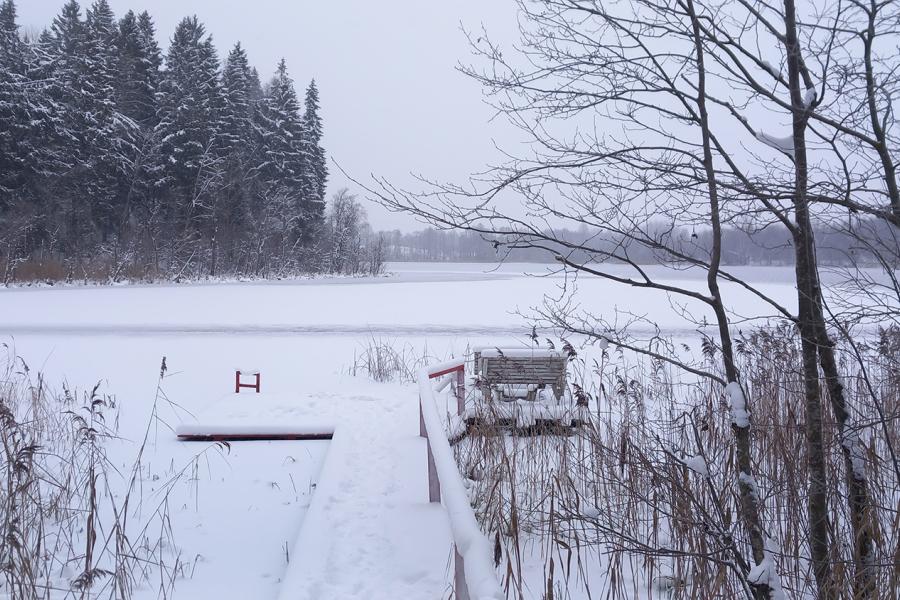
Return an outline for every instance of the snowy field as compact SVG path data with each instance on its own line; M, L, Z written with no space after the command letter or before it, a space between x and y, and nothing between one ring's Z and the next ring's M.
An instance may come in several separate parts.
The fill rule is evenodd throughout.
M611 317L616 308L652 318L670 333L687 337L695 327L679 314L684 309L701 316L697 306L672 307L664 295L637 294L601 281L547 276L543 265L509 264L491 272L485 264L390 264L390 276L372 278L245 283L0 289L0 336L34 370L43 371L48 382L85 390L102 381L101 391L115 396L120 410L119 432L123 440L114 449L123 469L129 464L150 418L163 356L169 369L161 384L166 399L158 403L161 421L152 427L148 482L184 467L189 474L170 499L176 542L192 576L178 584L175 598L276 599L288 583L293 597L383 597L432 598L447 595L448 530L440 515L428 509L424 473L424 447L416 436L417 396L412 386L377 384L347 373L354 357L372 337L410 346L441 360L462 353L469 344L524 345L532 327L520 316L548 296L559 296L564 286L577 286L582 307ZM334 418L353 423L353 436L330 441L233 443L230 452L211 447L199 462L191 459L207 445L177 442L169 427L200 420L233 390L233 372L237 367L260 369L264 391L308 405L314 401L325 407L332 397ZM390 468L423 474L421 490L391 488L389 472L367 473L358 446L375 429L396 426L399 455L409 458ZM317 591L303 590L303 569L329 569L338 560L374 578L371 589L341 587L339 570ZM787 306L794 306L790 269L742 269L742 274ZM396 507L388 520L356 533L328 529L347 510L364 520L372 502ZM316 487L329 470L358 469L351 479L367 476L373 498L363 498L365 485L325 490ZM343 534L364 536L358 556L330 557L320 546ZM761 317L771 312L746 293L725 287L743 317ZM384 528L405 528L407 543L390 549L383 546ZM388 564L403 590L378 589L379 574ZM373 402L390 410L391 420L378 422L370 408ZM244 395L250 415L266 406L253 408L254 394ZM323 516L317 522L303 521L309 510ZM411 504L419 507L414 512L397 512ZM343 450L329 454L332 445Z

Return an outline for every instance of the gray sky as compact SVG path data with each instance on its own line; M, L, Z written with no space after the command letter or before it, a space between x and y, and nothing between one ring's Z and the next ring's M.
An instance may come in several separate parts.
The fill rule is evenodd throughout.
M442 180L459 181L498 158L493 141L505 145L517 136L501 122L488 123L493 111L483 103L480 86L454 70L459 61L469 62L470 52L460 26L477 30L483 24L494 39L510 43L516 38L516 15L513 0L456 0L449 2L398 0L108 0L118 17L130 9L139 12L146 9L153 15L164 50L179 19L195 13L212 34L221 59L239 39L264 80L270 77L278 60L284 56L300 93L313 76L319 86L324 118L326 152L358 180L376 172L403 187L416 187L411 172ZM64 0L18 0L19 23L29 31L49 26ZM376 229L415 229L421 226L405 216L390 214L375 206L368 206L370 220ZM332 164L329 191L353 185ZM83 9L91 2L82 0Z

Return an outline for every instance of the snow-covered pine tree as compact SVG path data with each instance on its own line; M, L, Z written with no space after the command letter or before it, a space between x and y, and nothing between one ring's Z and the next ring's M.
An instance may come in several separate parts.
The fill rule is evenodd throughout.
M299 104L293 82L287 72L286 61L281 59L276 74L270 83L265 97L262 101L258 117L258 126L264 142L262 158L258 168L268 184L288 186L297 193L301 192L303 161L302 150L300 146L300 139L302 127Z
M68 160L68 169L56 173L50 193L60 235L60 250L70 256L76 256L89 245L94 238L91 213L92 198L90 160L90 149L87 141L88 131L94 129L93 108L90 104L93 89L83 79L89 68L87 64L87 27L81 16L81 8L76 0L68 0L63 6L60 13L53 21L48 38L49 44L42 69L49 78L47 93L54 112L54 127L59 134L54 141L53 153Z
M305 218L304 235L310 239L316 235L324 221L325 197L328 172L325 152L321 145L321 140L323 133L322 121L319 112L319 95L315 80L311 80L305 95L305 108L302 120L301 145L304 158L303 181L303 206Z
M148 172L158 191L169 199L172 216L192 218L198 215L196 209L211 192L210 185L216 166L213 153L216 134L216 121L221 102L218 80L218 62L211 39L207 37L204 27L195 16L183 19L176 28L166 59L166 68L161 79L157 96L159 122L153 131L157 142Z
M12 203L12 195L25 187L30 150L23 145L29 136L29 100L26 89L25 60L23 45L19 36L15 3L11 0L4 0L0 6L0 214Z
M119 231L124 217L125 196L133 175L135 162L138 154L139 124L119 111L117 104L117 89L121 80L119 69L120 61L118 30L113 13L106 0L95 0L87 14L85 25L84 64L86 70L82 76L82 100L85 111L84 136L86 166L90 166L90 173L86 178L86 186L92 205L93 220L103 239Z
M138 16L132 11L128 11L119 22L118 44L119 52L117 91L117 107L124 115L145 127L155 125L157 112L155 95L158 88L162 61L161 51L155 38L155 27L149 14L145 11Z
M222 71L222 106L217 127L217 151L223 161L223 181L212 217L213 251L212 270L224 260L227 264L234 264L241 243L251 223L251 200L255 192L255 178L251 163L254 152L254 84L246 53L238 42L229 54Z
M196 17L184 19L175 31L162 69L162 57L150 14L129 12L117 22L107 0L94 0L85 12L76 0L67 0L53 23L36 41L19 35L14 0L0 0L0 236L5 254L21 260L40 247L74 267L95 261L104 249L162 269L186 266L177 257L192 261L191 270L210 273L247 268L259 271L294 269L303 263L305 248L311 247L322 221L325 169L317 91L312 83L302 106L283 60L265 92L242 47L232 50L220 74L215 48ZM208 270L195 262L208 258Z
M247 153L253 126L252 119L252 76L246 53L238 42L228 55L222 73L222 89L223 107L219 121L218 149L226 156L243 159Z
M257 115L257 133L260 145L259 161L256 166L264 202L277 207L277 218L289 239L282 246L293 247L294 242L299 239L304 230L303 213L303 194L302 190L304 161L301 144L302 126L299 103L293 82L287 71L286 62L281 59L276 74L268 86Z
M261 84L261 80L257 68L253 67L250 70L250 74L249 87L250 97L253 103L254 111L258 108L258 103L261 102L264 97L264 92Z

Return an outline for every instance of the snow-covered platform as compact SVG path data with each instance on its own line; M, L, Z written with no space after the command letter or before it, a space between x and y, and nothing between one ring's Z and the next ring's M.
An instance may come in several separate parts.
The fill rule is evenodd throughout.
M225 396L197 415L196 423L185 423L176 431L180 437L207 436L211 439L239 439L243 436L292 435L327 435L332 436L318 483L299 534L289 553L290 561L277 598L285 600L302 600L318 598L393 598L428 599L444 597L450 585L453 546L446 513L439 504L428 504L428 492L425 441L418 437L418 402L414 392L393 386L370 386L357 395L319 392L290 394L244 393Z
M246 391L241 393L230 393L222 396L196 415L196 420L183 423L175 429L179 439L190 441L229 441L331 439L335 429L335 419L331 415L333 408L325 399L316 396L296 394L255 393Z

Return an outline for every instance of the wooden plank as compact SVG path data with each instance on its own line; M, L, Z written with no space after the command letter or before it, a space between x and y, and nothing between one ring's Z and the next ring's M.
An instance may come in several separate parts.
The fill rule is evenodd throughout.
M321 433L298 433L294 434L290 433L254 434L249 433L245 434L236 433L222 434L178 434L178 440L183 441L220 442L224 441L228 442L235 441L290 441L313 440L331 440L334 434L327 432Z

